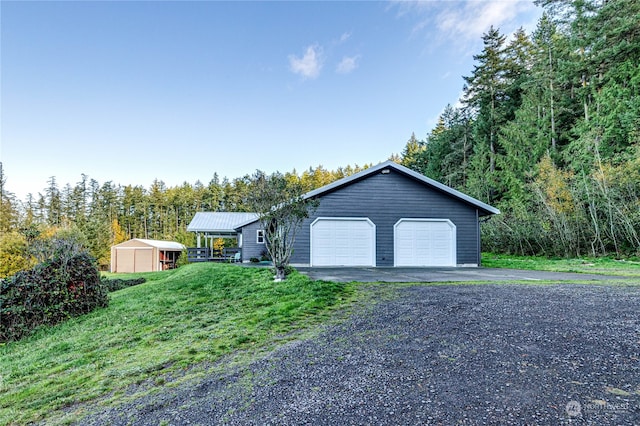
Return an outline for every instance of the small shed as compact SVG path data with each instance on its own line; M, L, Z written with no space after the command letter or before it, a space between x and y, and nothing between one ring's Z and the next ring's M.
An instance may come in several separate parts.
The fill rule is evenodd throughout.
M151 272L175 268L177 259L186 247L178 242L143 239L132 239L111 247L111 272L116 273Z

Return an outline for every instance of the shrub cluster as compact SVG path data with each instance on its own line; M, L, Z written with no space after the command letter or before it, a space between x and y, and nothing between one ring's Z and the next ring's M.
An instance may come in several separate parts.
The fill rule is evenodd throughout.
M101 281L95 261L86 251L59 251L54 253L54 257L37 265L33 269L22 271L4 280L0 280L0 342L16 340L26 335L38 326L55 324L72 317L88 313L99 307L105 307L108 303L108 289Z
M109 292L120 290L128 287L138 285L146 282L146 279L141 277L137 278L125 279L110 279L103 277L101 282L105 285Z

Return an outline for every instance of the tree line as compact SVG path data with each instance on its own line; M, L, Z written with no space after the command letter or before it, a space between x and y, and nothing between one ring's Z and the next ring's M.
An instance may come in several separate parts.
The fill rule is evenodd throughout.
M531 35L520 29L509 37L492 27L483 36L483 50L474 57L475 63L470 75L464 77L463 96L458 105L445 107L436 126L421 141L412 135L398 160L405 165L501 209L502 213L483 225L483 248L500 252L568 256L594 255L640 255L640 2L633 0L537 0L544 12Z
M483 36L483 50L474 56L474 69L464 78L463 97L458 104L445 106L436 126L421 141L412 135L401 154L391 157L400 163L499 208L503 212L482 225L484 249L508 253L570 256L593 255L640 256L640 2L633 0L537 0L544 12L531 35L520 29L509 37L492 27ZM52 176L42 192L19 201L8 189L0 162L0 277L29 265L30 257L25 255L38 241L65 233L81 241L104 269L109 262L110 246L130 238L171 239L191 247L195 237L185 229L197 211L250 211L249 199L257 184L249 175L231 180L214 174L207 185L199 181L169 188L162 180L154 180L150 187L101 183L82 174L78 182L61 187ZM298 174L295 170L283 176L308 191L367 168L355 165L330 171L318 166Z
M189 246L195 246L195 235L185 230L197 211L251 211L252 194L258 189L259 184L251 174L230 180L226 178L221 179L215 172L207 185L199 181L192 184L186 182L178 186L170 187L157 178L148 188L140 185L121 185L110 181L101 183L83 174L75 184L59 185L55 177L51 177L43 191L36 195L28 194L25 200L19 200L8 190L7 179L0 164L0 278L33 265L37 260L36 253L41 242L51 238L71 238L80 242L97 260L102 269L106 269L110 261L110 246L134 238L156 239L177 241ZM321 166L312 167L299 174L296 170L282 175L284 179L305 191L309 191L360 171L368 167L355 165L328 170Z

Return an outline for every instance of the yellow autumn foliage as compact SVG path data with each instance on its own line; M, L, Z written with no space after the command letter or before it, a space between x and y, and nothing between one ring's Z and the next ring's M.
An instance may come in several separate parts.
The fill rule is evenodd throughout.
M4 278L13 275L19 271L32 267L35 263L33 259L29 254L27 242L26 238L21 234L17 232L8 232L0 235L0 259L3 259L0 263L0 278Z
M575 211L574 199L570 190L570 185L573 175L570 171L563 171L556 167L549 155L545 155L540 161L538 165L538 175L536 179L536 183L541 189L545 195L547 204L557 213L570 214Z

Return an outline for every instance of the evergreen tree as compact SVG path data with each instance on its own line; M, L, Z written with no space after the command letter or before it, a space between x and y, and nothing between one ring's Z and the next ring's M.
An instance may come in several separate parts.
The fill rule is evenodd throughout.
M596 106L593 116L593 126L598 128L598 133L601 137L599 150L604 159L621 160L633 154L632 145L640 140L640 2L631 0L611 0L603 3L597 14L590 18L588 26L590 38L592 70L596 74L594 100Z
M566 132L566 127L560 127L558 104L559 91L556 86L558 63L558 56L561 49L558 45L565 39L557 31L556 26L545 12L539 22L532 36L533 44L532 54L533 60L531 79L525 85L526 96L528 97L528 108L536 107L535 123L539 136L547 140L551 153L556 154L559 142L558 134Z
M501 107L504 111L503 121L506 122L513 120L516 112L522 103L522 95L525 87L531 78L531 71L533 67L534 47L531 41L523 29L519 28L513 35L513 39L509 42L504 51L505 66L504 77L504 99L500 99Z
M215 172L207 187L203 199L203 211L219 211L223 210L224 200L224 190L220 182L219 175Z
M476 64L471 76L465 77L464 100L466 106L474 118L474 155L471 162L472 174L469 184L469 190L475 195L488 202L494 202L498 197L496 179L496 159L501 150L498 139L499 128L508 118L512 110L508 103L508 88L505 49L505 43L506 37L500 33L498 29L492 27L482 37L484 46L483 51L474 57Z
M6 186L7 178L4 173L2 162L0 162L0 234L7 233L16 228L18 221L18 217L17 202L13 193L9 192Z
M53 176L48 179L48 186L45 190L45 208L48 225L53 226L60 226L62 223L62 203L60 191L55 177Z
M400 164L422 173L426 166L424 155L426 147L424 141L418 141L413 132L411 136L407 142L404 149L401 154Z
M146 220L147 216L146 205L147 207L146 194L146 190L141 186L136 186L128 185L123 188L123 195L122 199L123 213L120 223L129 238L147 238L147 225Z

